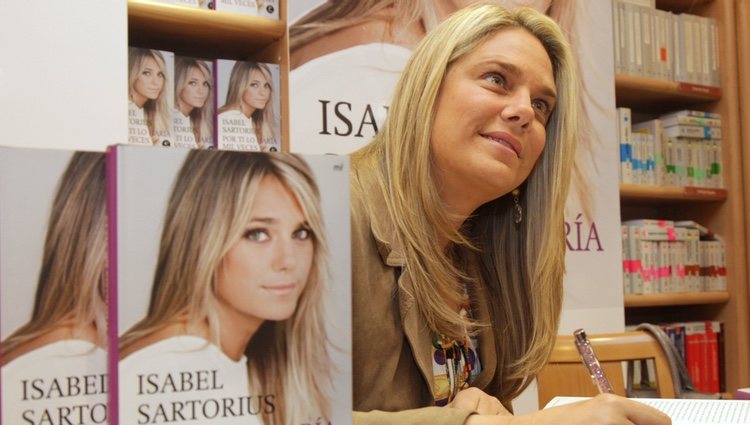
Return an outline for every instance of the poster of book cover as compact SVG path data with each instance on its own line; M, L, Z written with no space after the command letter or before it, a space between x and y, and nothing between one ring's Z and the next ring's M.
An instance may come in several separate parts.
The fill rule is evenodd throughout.
M176 147L205 149L213 146L215 91L213 73L213 62L197 58L175 55L174 66L174 107L171 114L174 146Z
M108 200L115 219L110 221L110 298L119 311L111 313L110 341L116 342L117 356L110 357L111 415L121 425L153 423L250 424L351 424L351 351L348 165L347 158L217 150L155 149L122 145L108 151L108 185L116 195Z
M106 204L103 153L13 148L0 148L0 331L2 362L0 368L2 424L107 424L107 406L106 301Z
M217 116L217 145L218 149L249 151L266 151L273 152L281 150L280 110L280 88L279 65L258 62L226 60L216 60Z
M215 10L261 17L273 19L279 19L279 7L278 0L212 0L215 5Z
M174 77L174 54L171 52L138 47L128 47L128 143L140 145L169 147L173 145L172 130L172 124L170 114L173 108L174 93L174 85L171 81Z

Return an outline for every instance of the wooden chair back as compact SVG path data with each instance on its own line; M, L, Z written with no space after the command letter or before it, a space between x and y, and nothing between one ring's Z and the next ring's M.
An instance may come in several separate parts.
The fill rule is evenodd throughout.
M656 398L675 398L675 384L673 380L669 361L659 342L649 333L642 331L589 335L592 347L616 394L625 395L625 380L623 376L623 362L631 360L653 359L656 378ZM546 366L542 370L537 377L539 403L540 409L556 396L593 396L597 394L597 390L583 364L574 342L573 336L562 335L557 337L555 346Z

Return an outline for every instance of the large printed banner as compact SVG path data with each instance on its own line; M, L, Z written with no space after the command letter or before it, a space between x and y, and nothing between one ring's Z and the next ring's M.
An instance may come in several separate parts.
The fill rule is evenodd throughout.
M296 0L289 3L291 71L290 76L290 148L292 152L347 154L368 143L382 125L387 115L390 96L411 51L427 31L451 13L428 2L339 2L315 0ZM565 298L560 334L569 334L582 326L590 333L622 331L624 327L618 177L618 146L616 142L616 130L611 3L607 2L585 2L581 0L529 1L517 0L497 0L509 7L524 5L542 10L558 21L569 38L578 62L583 91L580 102L582 134L575 164L575 175L566 213L567 269L565 280Z

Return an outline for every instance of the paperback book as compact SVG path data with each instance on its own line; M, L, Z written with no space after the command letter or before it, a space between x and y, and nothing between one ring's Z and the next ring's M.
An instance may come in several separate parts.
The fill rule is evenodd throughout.
M213 62L197 58L181 56L175 56L174 97L173 101L174 107L171 114L174 143L174 147L195 148L206 148L213 147L215 90L213 74Z
M199 0L149 0L149 1L157 3L161 3L174 5L187 7L191 7L195 8L199 7Z
M169 147L173 145L172 125L170 114L174 106L174 87L172 80L174 73L174 56L172 52L136 47L128 47L128 144Z
M0 333L2 356L0 387L2 424L106 424L108 415L107 401L106 282L106 206L103 153L13 148L0 148Z
M218 149L245 151L264 151L273 152L281 150L280 107L280 88L279 65L258 62L226 60L216 60L217 114L217 145Z
M215 10L260 17L274 19L279 19L279 7L278 0L212 0L215 5Z
M292 154L184 149L153 149L122 145L108 150L108 174L110 219L110 293L111 301L110 342L111 423L119 425L153 423L249 424L350 424L352 410L348 168L347 158L324 156L297 156Z

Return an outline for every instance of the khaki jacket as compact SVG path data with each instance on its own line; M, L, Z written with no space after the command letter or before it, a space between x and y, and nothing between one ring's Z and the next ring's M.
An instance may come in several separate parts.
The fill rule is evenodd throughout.
M472 412L454 408L436 407L431 387L433 382L432 349L432 336L424 318L409 295L413 283L407 272L400 272L404 262L401 248L394 243L394 228L387 219L384 201L371 171L351 169L352 222L353 374L354 422L358 425L394 424L403 425L418 424L461 425ZM471 385L482 389L489 388L496 376L496 348L492 332L482 332L479 336L479 357L482 370ZM487 321L488 313L486 303L476 307L479 320Z

